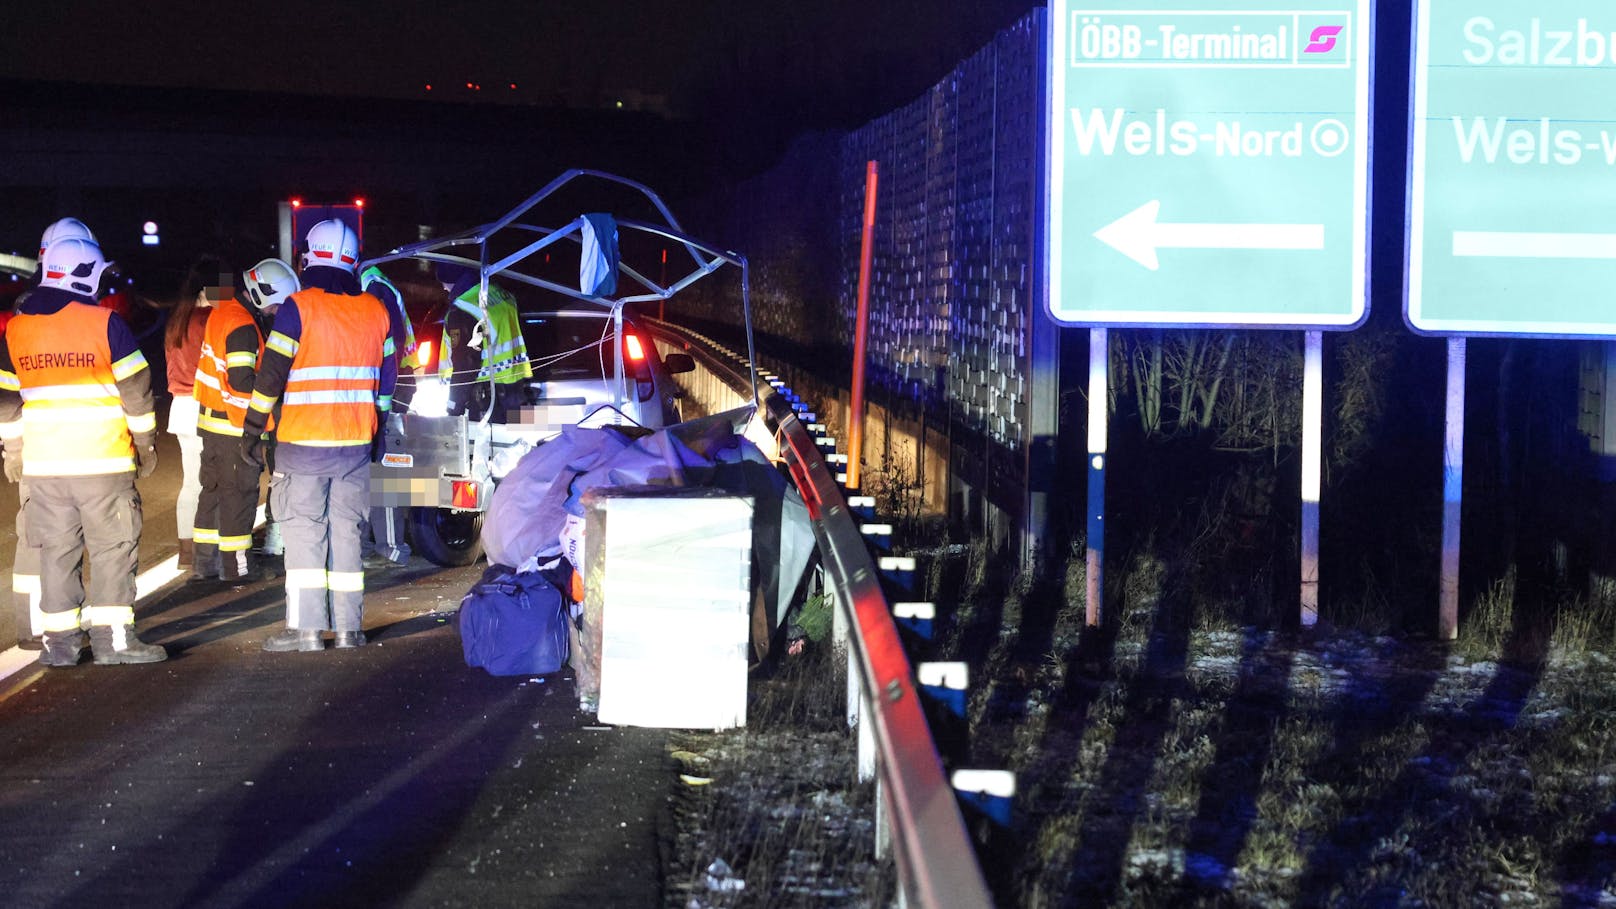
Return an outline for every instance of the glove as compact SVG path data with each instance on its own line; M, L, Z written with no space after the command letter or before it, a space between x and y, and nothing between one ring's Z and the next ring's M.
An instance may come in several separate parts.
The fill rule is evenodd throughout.
M242 462L258 470L262 469L265 462L263 449L265 444L262 437L243 434L239 446L238 453Z
M155 471L157 464L157 452L154 444L136 448L138 462L137 479L145 479Z
M6 479L14 483L20 483L23 477L23 467L20 455L13 455L7 454L4 458L4 470Z

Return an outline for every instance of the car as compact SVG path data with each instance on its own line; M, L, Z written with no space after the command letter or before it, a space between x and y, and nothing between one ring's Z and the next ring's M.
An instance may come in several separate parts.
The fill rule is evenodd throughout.
M654 193L630 181L597 171L570 171L498 221L463 234L421 241L360 264L361 268L406 263L447 263L475 269L481 282L500 284L516 297L520 323L534 375L527 383L518 418L496 421L486 405L492 385L479 389L484 405L456 415L448 414L448 387L438 375L445 304L407 304L418 345L430 344L415 375L406 378L386 425L386 453L372 471L372 503L409 509L410 534L416 550L435 563L448 566L472 564L481 554L481 524L494 488L527 452L560 434L566 426L634 425L656 430L680 421L679 389L673 376L696 369L691 356L681 353L661 354L637 306L660 300L726 265L741 269L742 300L746 299L745 271L739 258L683 233ZM604 215L580 216L553 230L518 221L555 190L581 176L598 177L648 194L664 222L611 221ZM686 251L693 261L689 272L663 287L643 277L654 270L622 262L615 241L617 232L641 231ZM562 284L550 247L581 249L571 272L579 285ZM612 243L598 243L589 230L613 230ZM618 280L602 280L606 272L615 272Z

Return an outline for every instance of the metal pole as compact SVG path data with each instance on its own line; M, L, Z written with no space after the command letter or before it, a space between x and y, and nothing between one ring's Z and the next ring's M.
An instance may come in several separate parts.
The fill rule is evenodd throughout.
M1448 339L1448 357L1443 496L1443 527L1440 590L1439 639L1452 640L1457 637L1458 621L1460 546L1463 464L1466 338L1458 337Z
M1313 627L1318 621L1319 587L1319 506L1321 494L1322 451L1322 390L1323 384L1322 331L1306 331L1305 336L1302 432L1301 521L1301 599L1300 622L1303 627Z
M878 183L878 161L870 160L867 164L867 171L855 329L851 408L849 416L847 490L858 490L860 485L865 407L865 368L866 364L868 308L873 266L873 243Z
M1105 487L1104 483L1108 425L1108 328L1091 328L1089 334L1088 437L1088 480L1086 570L1086 624L1092 627L1100 625L1103 619L1103 593Z

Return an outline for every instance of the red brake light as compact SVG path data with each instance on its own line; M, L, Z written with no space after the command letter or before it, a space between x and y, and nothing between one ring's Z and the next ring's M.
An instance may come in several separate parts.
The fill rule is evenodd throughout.
M645 353L637 335L631 334L625 334L625 344L627 356L630 361L636 363L645 361Z
M416 362L423 367L430 364L433 348L433 343L429 340L423 340L417 344Z

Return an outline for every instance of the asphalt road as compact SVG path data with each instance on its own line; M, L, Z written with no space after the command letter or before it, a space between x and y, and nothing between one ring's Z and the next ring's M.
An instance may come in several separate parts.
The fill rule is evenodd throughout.
M367 645L356 650L269 655L259 643L280 627L284 602L278 577L234 587L213 581L170 585L137 606L137 626L144 639L168 647L168 662L139 666L40 669L26 650L0 652L0 670L22 666L0 682L0 904L11 906L659 906L657 823L673 774L660 730L600 727L579 711L570 671L546 678L495 678L465 666L451 614L482 568L440 570L416 558L409 568L367 577ZM172 501L178 478L178 452L166 436L158 473L140 484L147 508L141 566L158 563L174 552ZM0 494L0 516L14 513L16 492L8 483ZM12 545L1 541L8 576Z

